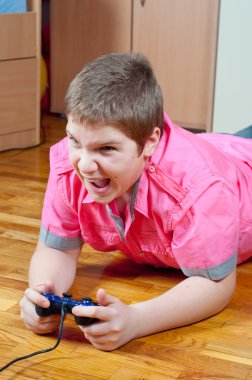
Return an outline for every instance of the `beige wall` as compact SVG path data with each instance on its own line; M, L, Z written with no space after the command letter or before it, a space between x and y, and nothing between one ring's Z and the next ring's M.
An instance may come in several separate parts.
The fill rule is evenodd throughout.
M234 132L247 126L252 124L252 21L252 0L221 0L217 62L216 81L214 104L213 132Z

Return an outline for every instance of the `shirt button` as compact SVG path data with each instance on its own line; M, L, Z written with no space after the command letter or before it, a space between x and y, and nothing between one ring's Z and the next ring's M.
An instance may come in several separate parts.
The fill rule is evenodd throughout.
M166 252L169 253L170 253L170 248L166 248Z
M153 166L149 166L149 171L151 172L155 172L155 167Z
M141 252L139 253L139 257L144 257L145 255L145 253Z

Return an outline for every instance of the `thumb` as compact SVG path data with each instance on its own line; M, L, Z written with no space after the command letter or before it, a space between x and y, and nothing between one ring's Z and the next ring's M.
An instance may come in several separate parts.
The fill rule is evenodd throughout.
M96 297L97 297L98 304L102 306L106 306L117 303L121 303L121 301L117 298L108 294L105 290L101 288L102 289L98 289Z

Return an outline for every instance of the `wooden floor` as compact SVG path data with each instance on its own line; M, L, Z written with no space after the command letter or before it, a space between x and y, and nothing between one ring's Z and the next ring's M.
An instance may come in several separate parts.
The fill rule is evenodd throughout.
M65 321L62 340L56 350L14 364L0 374L0 379L74 379L92 380L97 379L123 380L132 379L144 380L151 379L178 379L182 380L215 379L252 379L252 260L238 267L238 285L230 306L218 315L197 324L138 339L112 352L103 352L96 349L83 339L83 336L70 314ZM26 329L19 315L19 301L27 284L28 266L38 235L43 197L48 175L48 150L50 145L64 135L65 121L48 115L42 120L46 130L47 143L35 149L6 152L0 154L0 266L0 366L20 356L53 346L56 340L56 335L46 336L37 336ZM77 276L72 292L76 299L86 295L94 297L97 287L101 286L127 303L136 302L158 295L184 278L177 270L158 270L136 265L118 253L98 253L89 248L83 252L78 268Z

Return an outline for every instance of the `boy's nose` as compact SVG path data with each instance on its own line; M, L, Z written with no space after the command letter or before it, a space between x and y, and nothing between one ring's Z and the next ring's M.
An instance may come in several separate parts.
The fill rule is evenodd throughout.
M86 174L95 172L97 170L98 166L94 159L93 160L92 156L85 153L82 153L80 157L80 159L78 163L78 167L81 173Z

